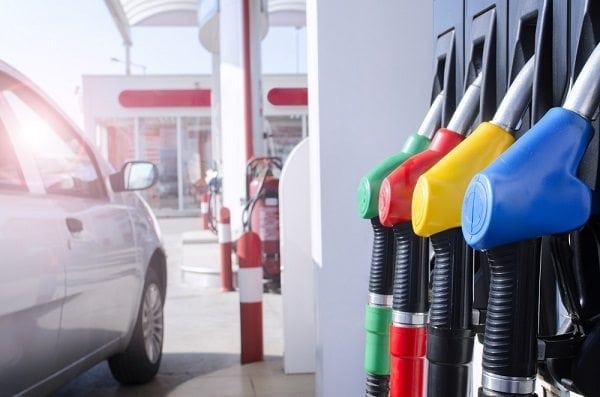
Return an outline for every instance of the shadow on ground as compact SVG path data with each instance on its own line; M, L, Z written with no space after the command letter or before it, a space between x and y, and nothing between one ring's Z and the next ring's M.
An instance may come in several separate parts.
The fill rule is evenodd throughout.
M212 373L239 365L240 356L236 354L196 353L165 353L162 358L161 368L155 379L146 385L134 386L122 386L113 378L106 362L101 363L87 371L65 385L52 395L55 397L104 396L164 396L182 384L199 376L208 375ZM268 360L269 356L264 358Z

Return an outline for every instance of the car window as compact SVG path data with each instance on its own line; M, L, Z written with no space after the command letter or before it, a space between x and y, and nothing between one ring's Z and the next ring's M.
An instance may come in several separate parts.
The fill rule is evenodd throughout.
M0 190L10 189L11 190L26 190L26 186L24 180L22 172L15 154L14 149L6 131L0 122Z
M12 91L4 91L3 95L13 111L19 125L18 138L24 140L26 146L31 153L35 161L47 193L73 196L85 198L98 198L103 197L104 191L88 149L82 140L77 137L74 133L56 126L48 119L43 117Z

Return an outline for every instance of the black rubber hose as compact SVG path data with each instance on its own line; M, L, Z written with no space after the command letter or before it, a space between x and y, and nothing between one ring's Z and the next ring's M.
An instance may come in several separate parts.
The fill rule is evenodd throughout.
M369 292L381 295L392 295L393 278L394 272L394 234L393 229L383 226L380 222L379 218L376 217L371 219L373 231L373 241L371 263L369 283Z
M465 244L460 227L431 236L431 241L435 254L435 263L433 272L432 295L427 343L428 377L427 395L431 397L444 396L466 397L470 391L469 364L472 360L474 339L475 335L471 323L471 318L473 295L473 251Z
M389 391L389 376L369 374L367 374L366 389L366 397L388 397Z
M540 247L539 239L533 239L506 245L488 251L488 256L491 278L483 351L483 369L485 373L502 377L521 378L530 378L536 376L538 309L539 275ZM502 393L502 390L480 390L480 396L509 396L513 394ZM532 393L523 395L536 395Z
M376 217L371 219L373 231L373 238L372 253L369 284L369 292L375 294L387 296L392 295L392 291L394 270L394 234L392 228L386 227L381 224L379 218ZM367 372L366 385L366 397L387 397L389 390L389 375L377 374Z
M429 290L428 286L429 276L428 239L417 236L414 233L410 222L404 222L393 227L394 233L396 251L393 290L393 310L396 311L412 313L427 313L429 304Z

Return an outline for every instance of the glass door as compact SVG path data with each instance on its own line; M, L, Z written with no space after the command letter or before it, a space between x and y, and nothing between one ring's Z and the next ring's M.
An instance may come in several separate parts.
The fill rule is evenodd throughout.
M177 145L177 119L174 117L154 117L150 118L141 118L139 124L139 131L140 159L150 161L157 165L159 172L159 179L157 184L150 189L142 192L143 196L149 203L153 209L179 209L178 188Z
M212 167L211 134L210 133L211 125L209 117L186 117L182 119L182 146L181 150L183 194L183 209L199 209L200 205L201 195L208 191L205 179L207 169Z

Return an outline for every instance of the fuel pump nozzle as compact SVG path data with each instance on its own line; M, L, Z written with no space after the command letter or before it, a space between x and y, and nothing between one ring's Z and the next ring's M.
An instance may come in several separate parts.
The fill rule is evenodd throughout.
M409 136L402 147L401 151L387 158L380 163L362 178L359 184L358 191L358 198L357 202L359 215L365 219L371 219L378 216L378 203L380 187L383 180L387 175L410 157L426 149L429 145L432 137L440 125L444 95L442 90L436 97L432 103L424 119L417 132Z
M358 191L358 210L361 218L370 219L373 229L373 240L369 287L369 302L366 308L365 322L366 334L365 359L365 370L367 374L366 387L366 396L378 396L387 395L389 388L389 326L391 322L391 304L394 262L394 242L392 229L384 226L379 221L377 207L377 200L382 179L390 172L407 159L423 150L429 145L431 137L439 127L444 95L442 91L433 101L417 133L409 136L400 152L386 159L361 179Z
M532 58L522 68L508 90L493 121L479 125L470 136L418 179L412 204L413 226L417 234L429 237L435 253L435 264L433 269L431 302L427 346L428 374L427 395L433 397L441 395L451 397L467 396L470 389L470 365L472 358L475 333L471 319L473 303L473 251L465 244L460 228L460 212L463 194L472 176L487 165L514 141L512 133L516 128L531 98L533 69Z
M409 159L391 173L383 180L379 197L379 214L383 225L391 226L403 222L410 221L411 217L410 209L414 187L418 178L462 141L478 112L482 76L478 75L465 92L446 128L441 128L436 132L428 149Z
M486 169L474 177L468 187L462 210L462 228L466 241L475 249L485 249L530 238L570 231L582 226L590 216L592 205L591 189L576 177L577 169L593 133L591 120L600 100L600 47L596 46L566 98L563 108L552 108L515 144Z
M485 330L481 396L509 396L518 395L534 396L537 355L538 297L539 286L540 236L566 232L578 228L585 223L591 212L591 190L577 177L576 172L593 132L590 120L599 103L600 67L600 47L597 45L565 101L565 107L551 109L515 144L484 170L475 176L467 188L462 209L462 228L466 241L476 249L486 250L490 267L491 281Z
M390 350L391 356L390 379L390 397L423 395L425 383L425 363L426 329L428 314L428 293L429 269L428 240L413 235L410 224L410 202L414 185L418 177L460 142L467 130L462 127L475 117L479 105L480 79L476 79L467 91L458 107L452 122L461 129L456 132L443 127L437 131L429 148L407 160L383 180L380 193L379 214L383 224L393 226L396 247L395 264L392 325L390 329Z
M534 67L534 61L532 57L521 69L508 90L491 122L482 122L460 145L420 177L416 184L411 210L414 230L417 235L427 237L461 225L461 206L467 186L473 176L488 165L514 142L513 134L531 98Z

